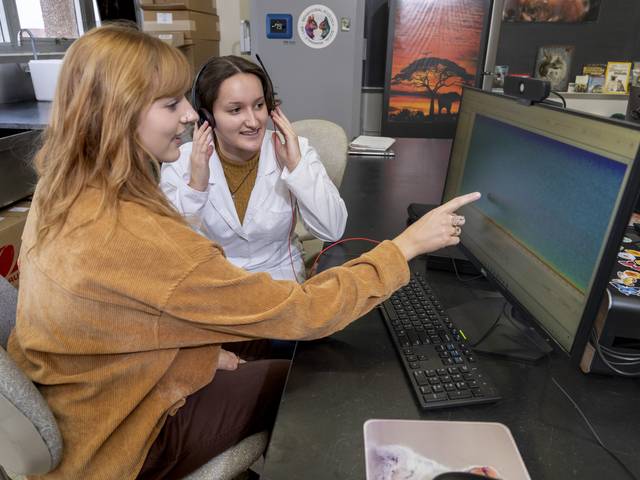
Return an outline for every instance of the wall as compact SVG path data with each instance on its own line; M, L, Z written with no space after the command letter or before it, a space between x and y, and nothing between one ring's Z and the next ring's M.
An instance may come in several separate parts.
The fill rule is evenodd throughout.
M221 39L220 42L220 55L240 55L240 24L241 20L250 18L250 0L217 0L216 4L220 22Z
M575 45L570 77L572 79L581 72L582 66L587 63L605 63L609 61L633 61L640 60L640 31L638 27L640 20L640 2L636 0L601 0L599 19L595 22L578 24L539 23L535 24L502 22L496 65L509 65L509 73L522 73L533 74L537 54L539 46L556 45Z

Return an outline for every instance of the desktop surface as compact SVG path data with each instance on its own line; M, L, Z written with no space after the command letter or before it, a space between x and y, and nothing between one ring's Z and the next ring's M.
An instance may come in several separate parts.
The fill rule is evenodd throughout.
M365 475L363 423L370 418L481 421L502 422L510 428L532 479L579 478L583 479L626 478L621 468L597 443L576 410L553 382L553 377L573 397L604 441L634 471L640 474L640 460L636 454L640 447L637 427L640 423L640 383L636 380L582 374L558 348L540 364L534 365L484 355L480 356L483 370L490 376L503 398L499 403L426 412L417 405L397 354L378 310L375 309L342 331L322 340L298 343L266 457L263 479L363 479ZM345 236L367 236L375 239L392 238L404 228L407 205L412 202L435 203L440 199L447 167L451 142L446 140L399 139L395 146L396 158L350 157L341 190L350 214ZM445 307L453 307L469 300L494 295L487 281L481 280L462 283L452 273L426 270L422 258L412 261L412 270L423 272L436 289ZM339 264L371 248L367 243L349 242L329 250L320 264L324 268Z

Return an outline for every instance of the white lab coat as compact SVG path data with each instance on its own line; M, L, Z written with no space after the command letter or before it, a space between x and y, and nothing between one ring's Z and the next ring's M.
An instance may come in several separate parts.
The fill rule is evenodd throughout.
M243 225L239 220L219 158L215 150L210 159L210 173L208 189L202 192L189 188L191 143L182 145L180 158L176 162L163 164L161 175L161 188L176 208L181 213L206 236L222 246L229 261L237 266L253 272L267 272L276 280L304 280L304 266L299 242L295 237L291 243L291 256L296 275L294 276L288 249L289 233L292 228L292 208L289 195L291 191L294 206L296 201L304 224L309 232L323 241L336 241L343 235L347 218L347 211L337 189L328 176L315 149L310 146L306 138L299 137L301 160L293 172L279 166L272 141L271 131L267 131L262 145L255 184L250 196Z

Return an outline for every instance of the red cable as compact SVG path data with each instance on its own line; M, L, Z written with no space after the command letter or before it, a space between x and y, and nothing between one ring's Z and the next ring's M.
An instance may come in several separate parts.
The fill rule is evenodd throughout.
M292 257L291 248L292 235L295 227L295 217L296 217L295 213L296 209L294 208L294 204L291 192L288 191L291 209L292 209L292 215L290 228L288 238L288 251L291 265L294 276L296 282L300 283L297 276L295 269L294 264Z
M375 244L379 244L382 242L364 237L351 237L336 241L320 251L315 260L311 268L312 276L321 255L331 248L339 244L349 241L359 240L360 241L366 241Z

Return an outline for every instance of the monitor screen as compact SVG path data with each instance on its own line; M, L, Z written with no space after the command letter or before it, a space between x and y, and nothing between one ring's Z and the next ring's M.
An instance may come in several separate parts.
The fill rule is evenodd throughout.
M573 355L575 349L583 349L607 281L626 222L633 207L638 183L636 169L632 169L640 144L640 130L631 125L540 105L528 106L510 98L472 89L465 89L444 192L444 201L463 193L479 191L484 195L480 200L460 211L467 218L461 238L462 249L500 288L507 298L532 318L565 350Z

